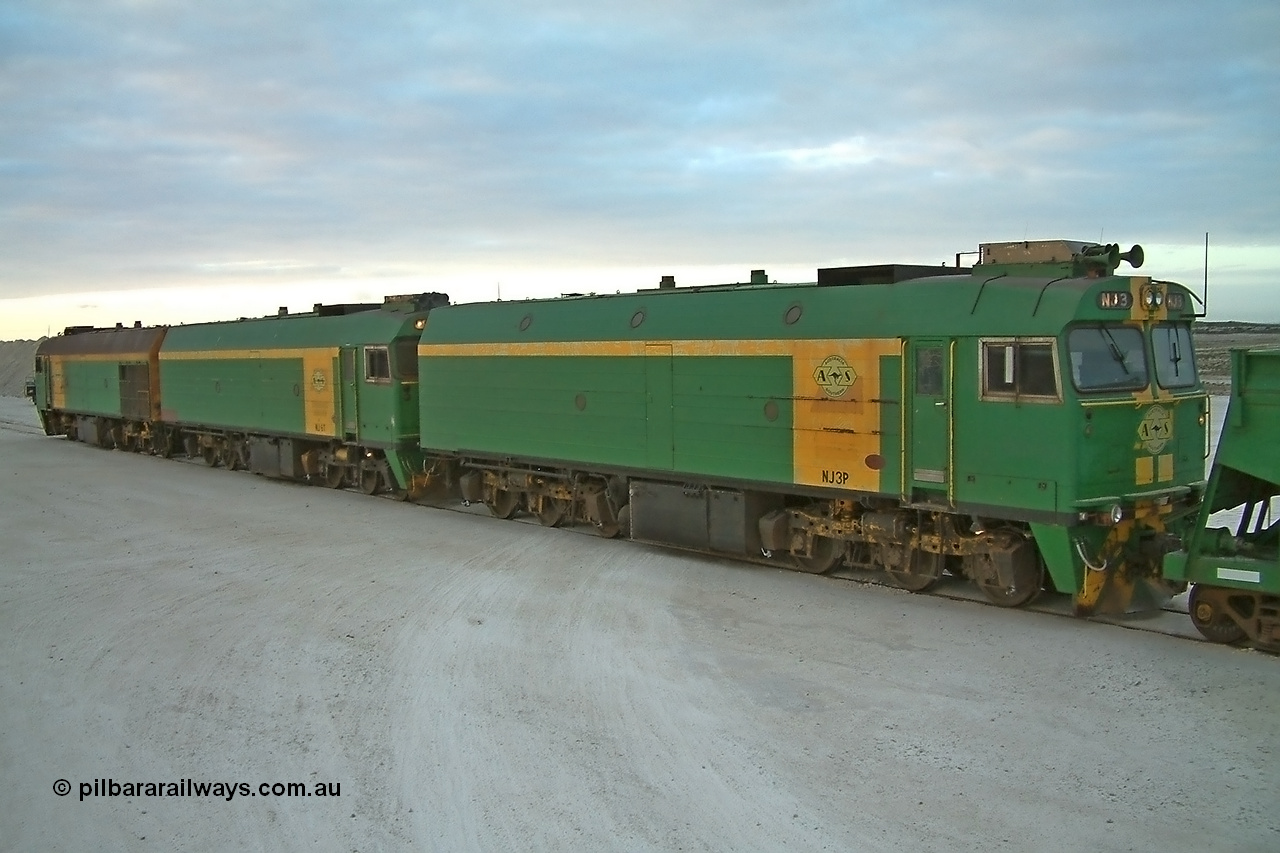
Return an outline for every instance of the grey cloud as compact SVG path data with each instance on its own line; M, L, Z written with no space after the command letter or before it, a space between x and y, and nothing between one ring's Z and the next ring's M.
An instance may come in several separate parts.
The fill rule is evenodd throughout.
M1121 240L1180 242L1211 229L1223 239L1280 245L1280 216L1273 176L1280 134L1275 9L1231 4L1213 12L1152 3L1110 4L795 2L508 3L295 3L15 3L0 19L0 240L19 249L0 257L0 292L7 295L243 275L344 275L363 269L411 270L440 264L721 263L764 254L778 262L801 263L869 253L913 260L946 257L983 239L1091 236L1101 228Z

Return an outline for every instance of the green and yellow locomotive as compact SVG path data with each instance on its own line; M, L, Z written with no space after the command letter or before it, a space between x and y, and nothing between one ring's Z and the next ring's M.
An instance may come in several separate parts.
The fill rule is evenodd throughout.
M418 438L417 341L430 309L448 302L441 294L423 294L372 304L316 305L312 311L236 321L167 327L99 329L74 328L39 345L36 362L37 405L47 433L68 435L98 446L155 452L167 456L181 450L208 463L284 479L309 479L332 487L355 486L370 494L385 490L407 493L412 475L423 468Z
M405 491L413 472L422 468L418 447L416 342L430 309L448 301L440 294L390 298L381 304L318 305L309 313L170 328L160 353L161 419L180 430L189 455L202 455L207 462L290 479L314 478L333 488L352 484L369 495L386 489Z
M589 523L599 532L825 573L840 565L879 570L897 587L925 591L945 574L969 577L995 604L1021 606L1047 586L1072 595L1077 614L1114 613L1168 597L1160 564L1198 508L1203 493L1207 400L1194 368L1191 294L1180 285L1116 272L1122 262L1140 267L1142 250L1062 241L985 244L973 269L889 265L819 269L816 283L777 284L757 270L746 283L677 289L673 280L639 293L451 306L435 293L249 320L147 329L71 330L38 349L36 399L46 431L111 447L202 457L206 463L363 491L483 502L499 517L528 511L544 524Z
M158 355L168 327L144 327L140 325L99 329L84 326L68 327L63 334L39 343L35 363L33 399L44 429L47 435L65 435L96 446L149 451L162 449L165 439L153 432L160 422Z
M483 501L500 517L526 508L547 524L584 520L603 532L716 553L765 558L821 573L842 563L879 569L898 587L924 591L946 572L968 576L998 605L1028 603L1046 582L1073 595L1077 613L1123 612L1138 588L1165 598L1160 560L1175 540L1165 531L1195 509L1203 489L1207 402L1193 365L1191 295L1181 285L1114 273L1122 260L1139 267L1142 250L1055 241L984 245L972 271L891 265L820 270L815 284L779 285L754 272L750 283L677 289L673 285L635 294L452 306L433 312L420 344L422 445L429 465L454 464L466 499Z

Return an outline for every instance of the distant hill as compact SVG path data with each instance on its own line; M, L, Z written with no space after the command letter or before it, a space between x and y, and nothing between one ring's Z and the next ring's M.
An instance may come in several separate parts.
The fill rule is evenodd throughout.
M1219 322L1199 321L1194 327L1197 334L1267 334L1280 335L1280 324L1257 323L1238 321L1225 321Z
M33 340L20 340L18 341L0 341L0 396L23 396L25 380L34 371L34 357L39 341Z

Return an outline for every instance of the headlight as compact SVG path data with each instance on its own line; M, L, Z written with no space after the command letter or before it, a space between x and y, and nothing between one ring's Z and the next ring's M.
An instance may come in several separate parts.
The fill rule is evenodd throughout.
M1112 506L1109 512L1110 521L1112 525L1118 525L1123 518L1123 509L1120 503Z

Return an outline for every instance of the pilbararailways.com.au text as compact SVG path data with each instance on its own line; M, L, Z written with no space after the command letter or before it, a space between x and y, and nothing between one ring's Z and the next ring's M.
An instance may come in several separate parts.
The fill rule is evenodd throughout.
M339 782L264 782L256 785L246 782L211 782L188 779L166 782L140 782L136 781L118 782L111 778L78 782L79 801L94 797L195 797L218 798L230 801L238 797L341 797ZM57 796L66 796L73 788L67 779L59 779L52 786Z

